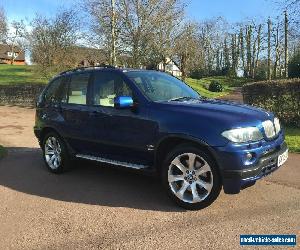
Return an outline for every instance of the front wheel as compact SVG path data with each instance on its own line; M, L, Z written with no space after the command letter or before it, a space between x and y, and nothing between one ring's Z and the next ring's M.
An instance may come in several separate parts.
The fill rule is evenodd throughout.
M195 210L204 208L210 205L219 195L221 188L221 183L219 174L216 165L209 155L196 147L184 144L186 145L181 145L176 148L167 156L162 169L162 178L163 184L166 189L169 196L173 200L180 206L186 209Z

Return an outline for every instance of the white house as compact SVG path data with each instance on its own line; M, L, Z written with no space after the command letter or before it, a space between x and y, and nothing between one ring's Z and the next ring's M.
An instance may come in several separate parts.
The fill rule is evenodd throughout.
M180 70L179 66L170 58L166 58L165 67L165 71L177 77L181 77L182 73ZM163 71L164 69L164 63L162 62L160 62L157 67L157 69Z

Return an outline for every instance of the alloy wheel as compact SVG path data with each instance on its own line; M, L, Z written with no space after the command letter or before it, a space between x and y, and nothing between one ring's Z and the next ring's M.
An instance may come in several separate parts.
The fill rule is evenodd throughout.
M213 175L212 170L210 166L203 158L198 155L194 153L183 153L185 154L178 155L171 163L168 170L168 178L169 186L174 195L175 195L181 200L188 203L198 203L206 199L211 192L213 185Z
M61 154L61 146L57 138L52 136L50 138L49 136L45 143L45 148L44 152L46 161L49 167L54 170L59 168L61 164L62 159Z

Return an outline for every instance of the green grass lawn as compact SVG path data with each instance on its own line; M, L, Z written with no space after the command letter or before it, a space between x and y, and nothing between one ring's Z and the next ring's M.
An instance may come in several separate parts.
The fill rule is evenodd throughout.
M47 79L46 79L42 77L36 72L35 71L35 66L31 66L27 65L23 66L15 65L10 65L0 64L0 85L13 84L20 84L41 83L47 83Z
M215 76L213 77L209 77L198 79L186 78L185 82L194 89L200 94L205 97L211 98L215 98L223 96L229 94L236 87L240 87L249 82L251 80L244 78L232 78L224 76ZM223 92L212 92L207 89L212 80L218 81L219 83L223 85L224 89Z
M0 159L4 156L6 152L4 147L0 145Z
M286 137L286 141L288 145L290 153L291 152L296 152L300 153L300 128L285 128Z

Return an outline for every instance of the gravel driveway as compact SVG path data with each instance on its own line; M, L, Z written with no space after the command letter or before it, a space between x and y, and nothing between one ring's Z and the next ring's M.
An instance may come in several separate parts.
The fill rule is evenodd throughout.
M217 201L209 207L200 211L186 211L177 207L166 197L157 179L132 172L81 162L75 170L61 175L53 175L47 171L42 160L41 153L32 131L34 120L34 109L0 106L0 143L8 148L8 155L0 161L0 249L157 249L239 249L239 234L297 234L299 243L300 217L300 155L291 155L287 164L271 176L259 182L254 186L243 191L238 195L232 196L222 193Z

